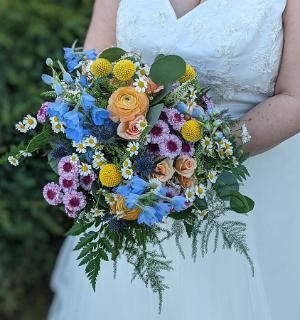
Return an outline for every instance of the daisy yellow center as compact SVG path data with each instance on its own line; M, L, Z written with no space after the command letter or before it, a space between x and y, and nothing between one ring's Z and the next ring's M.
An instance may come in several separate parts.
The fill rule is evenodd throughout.
M137 147L136 146L132 146L130 149L132 153L133 152L137 151Z
M126 169L126 174L129 175L131 174L131 170L130 169Z
M29 125L32 125L34 123L33 119L29 118L27 121Z
M83 167L82 165L82 171L84 172L88 172L88 167L84 165Z
M138 87L140 88L144 88L145 86L144 82L142 81L138 81Z

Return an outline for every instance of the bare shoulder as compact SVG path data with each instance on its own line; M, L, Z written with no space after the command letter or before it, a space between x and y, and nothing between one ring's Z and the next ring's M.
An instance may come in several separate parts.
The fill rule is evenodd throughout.
M277 82L276 89L277 93L285 93L288 95L295 96L300 99L300 30L300 0L287 0L287 5L284 14L283 18L284 32L284 45L282 61L280 70Z
M88 32L86 38L85 45L85 49L94 48L101 50L116 44L116 19L120 0L95 0L93 12Z

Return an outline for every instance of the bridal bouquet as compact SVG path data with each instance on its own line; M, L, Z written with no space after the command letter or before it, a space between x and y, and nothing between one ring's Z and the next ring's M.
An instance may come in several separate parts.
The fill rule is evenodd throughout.
M36 116L28 115L14 126L21 132L29 134L30 140L13 149L7 160L15 166L34 153L40 156L42 161L46 161L57 174L57 181L49 182L43 189L43 196L50 205L60 206L68 217L74 219L74 224L68 235L81 235L75 250L81 250L78 257L79 265L86 265L85 271L94 289L102 261L115 261L122 255L134 266L133 279L139 278L159 296L161 305L162 293L168 287L164 282L163 272L170 271L172 267L163 250L163 243L174 238L180 252L184 257L184 251L179 240L186 235L191 239L193 258L197 258L198 245L203 256L211 248L214 252L221 241L224 248L232 248L245 255L253 270L253 266L245 239L246 223L226 219L227 212L233 211L239 214L245 214L251 211L254 205L252 200L239 192L239 186L249 173L243 163L247 157L241 146L251 139L245 126L240 132L231 133L232 120L227 112L218 110L207 94L209 90L200 85L194 68L177 55L158 55L152 65L145 64L139 55L114 47L97 54L94 50L84 52L75 46L65 49L66 67L59 60L55 63L49 58L45 61L52 74L42 75L42 80L51 88L42 94L45 99Z

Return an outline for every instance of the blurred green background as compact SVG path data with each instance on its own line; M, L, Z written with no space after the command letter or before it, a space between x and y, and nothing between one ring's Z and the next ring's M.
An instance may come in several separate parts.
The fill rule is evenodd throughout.
M43 201L41 191L44 184L53 177L45 161L30 159L16 169L8 165L0 166L0 320L25 320L46 319L46 315L52 296L49 286L50 275L54 265L56 256L63 239L63 234L69 223L62 213L49 206ZM1 21L0 38L0 155L8 151L11 145L18 144L22 138L14 128L14 124L28 113L35 114L42 102L39 96L44 87L40 79L45 67L44 61L47 56L58 59L63 59L63 46L71 46L75 38L82 44L86 33L93 5L93 0L0 0L0 17Z

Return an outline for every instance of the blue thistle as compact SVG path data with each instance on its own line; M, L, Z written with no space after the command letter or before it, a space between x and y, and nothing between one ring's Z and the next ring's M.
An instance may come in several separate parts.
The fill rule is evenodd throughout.
M110 140L116 137L117 137L117 131L118 123L116 123L110 120L107 120L104 125L98 126L93 126L91 129L91 131L92 135L96 137L98 141L102 144L107 144L111 142Z
M57 144L54 149L50 152L52 158L56 159L60 159L61 158L69 155L72 154L72 150L63 144Z
M114 218L109 221L109 230L112 232L119 232L126 229L127 227L126 222L124 220L120 219L114 219Z
M144 177L148 177L154 170L156 165L154 156L153 156L149 154L144 154L138 156L135 161L135 165L138 172Z

